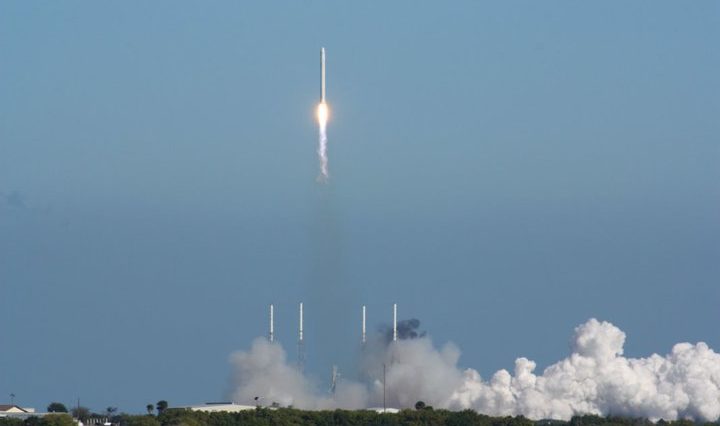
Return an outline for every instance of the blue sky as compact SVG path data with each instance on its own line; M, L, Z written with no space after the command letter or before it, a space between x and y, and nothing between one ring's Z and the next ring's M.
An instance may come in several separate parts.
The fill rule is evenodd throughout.
M266 332L266 304L276 303L278 337L294 357L296 302L306 302L308 369L324 381L333 362L350 372L359 332L360 305L367 304L372 327L390 319L392 302L400 303L400 318L417 317L436 342L454 341L464 351L460 362L487 375L525 355L543 367L566 354L573 327L591 317L612 321L628 333L627 356L666 353L675 342L703 340L718 349L720 278L720 76L720 6L714 2L391 2L31 2L4 2L0 29L0 403L12 392L20 404L44 408L50 401L81 402L99 411L110 405L133 413L162 398L181 405L223 398L228 388L228 355ZM318 186L314 110L319 95L319 46L326 46L328 58L330 184Z

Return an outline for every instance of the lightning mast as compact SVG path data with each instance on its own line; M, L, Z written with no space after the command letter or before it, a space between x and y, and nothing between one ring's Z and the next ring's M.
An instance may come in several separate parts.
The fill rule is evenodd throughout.
M269 330L268 339L270 342L274 342L274 308L273 304L270 304L269 309Z
M397 329L397 303L393 304L393 341L397 341L398 336Z

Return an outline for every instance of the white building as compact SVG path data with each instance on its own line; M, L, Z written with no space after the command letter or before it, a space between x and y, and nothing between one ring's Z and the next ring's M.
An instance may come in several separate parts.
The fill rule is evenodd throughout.
M28 417L31 415L37 415L34 408L25 407L21 407L13 404L0 404L0 417L18 417L23 418Z
M194 405L182 407L176 407L181 408L189 409L193 411L212 412L237 412L256 409L256 406L244 405L237 404L229 402L224 403L207 403L200 405Z

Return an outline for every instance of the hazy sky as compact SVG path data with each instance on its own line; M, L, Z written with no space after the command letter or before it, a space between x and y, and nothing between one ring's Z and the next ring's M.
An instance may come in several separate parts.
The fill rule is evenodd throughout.
M366 303L371 327L391 320L391 303L398 302L401 318L417 317L436 342L453 341L464 351L460 362L487 375L525 355L543 367L566 355L573 328L590 317L611 321L628 333L627 356L667 353L676 341L704 341L719 350L720 250L720 4L710 1L560 2L358 2L4 1L0 13L0 403L15 392L17 403L43 409L52 400L137 413L162 398L174 405L224 399L229 387L228 355L266 332L267 304L276 303L277 337L295 357L296 302L305 301L308 369L324 384L334 362L350 377L359 335L360 306ZM319 47L327 48L330 184L318 185L314 109L319 97Z

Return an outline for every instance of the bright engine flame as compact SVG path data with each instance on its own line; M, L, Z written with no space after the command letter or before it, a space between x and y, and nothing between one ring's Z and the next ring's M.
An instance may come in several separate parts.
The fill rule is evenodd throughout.
M318 177L318 182L327 182L329 177L327 149L327 139L326 128L329 112L326 102L321 102L318 106L317 113L319 128L319 137L318 154L320 162L320 174Z
M329 112L327 104L323 102L321 102L318 106L317 111L317 115L320 125L326 124L328 120Z

